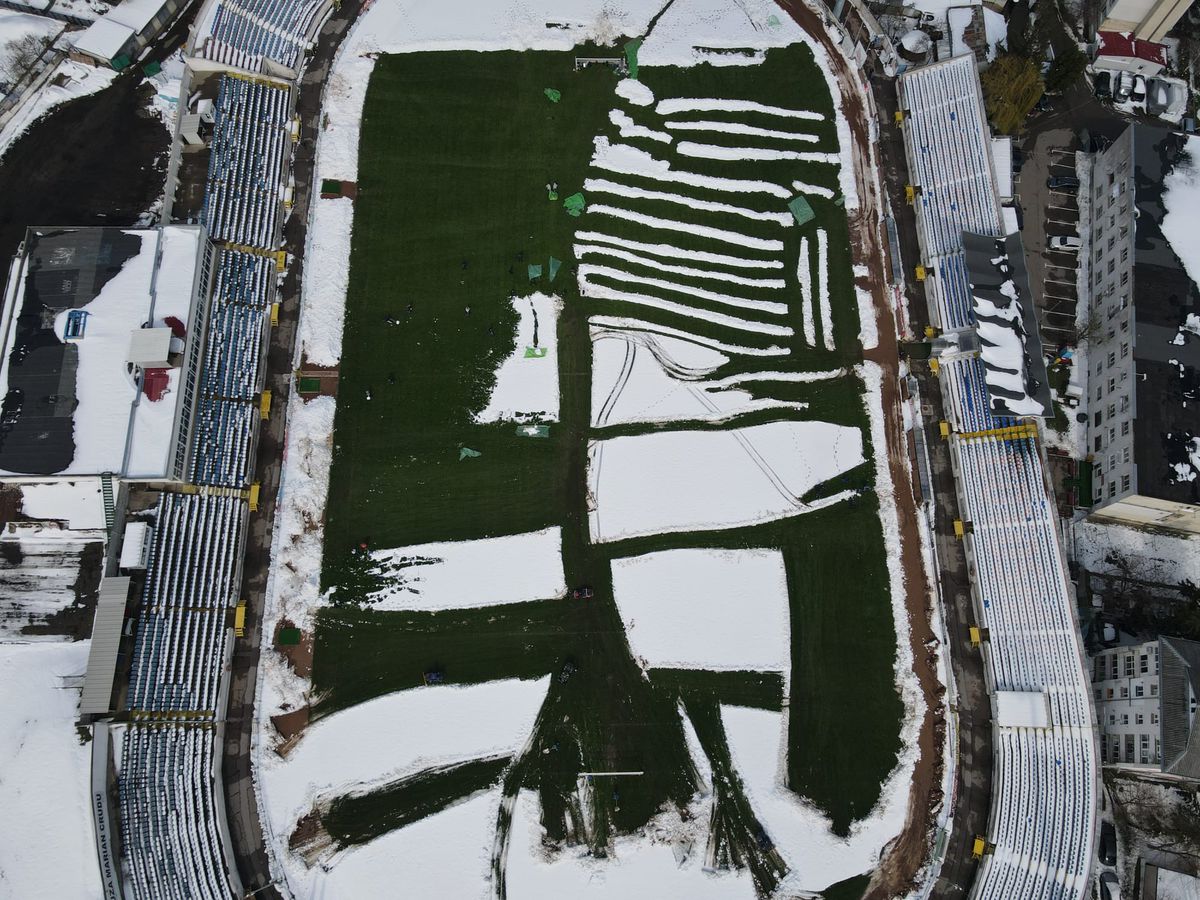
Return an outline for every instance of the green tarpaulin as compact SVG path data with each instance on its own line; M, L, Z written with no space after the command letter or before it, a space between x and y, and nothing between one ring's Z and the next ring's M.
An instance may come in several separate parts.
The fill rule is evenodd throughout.
M641 39L636 39L628 42L624 45L624 49L628 68L629 77L636 80L638 77L638 52L642 43Z
M548 87L543 90L545 95L552 103L558 103L561 98L561 91Z
M815 218L815 214L805 197L801 195L796 195L788 204L789 208L799 225L803 225Z
M539 264L529 264L527 267L528 277L531 282L541 277L544 268Z
M460 446L459 451L459 461L471 458L477 458L481 456L481 452L464 446Z
M529 359L544 358L547 354L549 348L540 347L526 346L524 354L524 358Z
M581 193L577 192L564 199L563 204L564 208L570 216L579 217L585 209L585 196Z
M549 259L548 277L550 281L553 282L562 264L560 260L552 256Z
M301 640L301 631L297 628L281 628L278 634L278 644L284 646L294 646L299 644Z

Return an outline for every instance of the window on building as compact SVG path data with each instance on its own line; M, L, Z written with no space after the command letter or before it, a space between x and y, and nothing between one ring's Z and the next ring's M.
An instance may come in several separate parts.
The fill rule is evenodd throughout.
M1122 449L1122 459L1123 463L1128 464L1130 461L1130 448L1127 446Z
M1134 673L1134 656L1130 654L1124 656L1124 673L1126 677L1132 676Z
M1148 663L1149 659L1148 654L1144 653L1139 656L1139 668L1140 674L1148 674Z
M1096 396L1097 401L1101 400L1103 396L1103 384L1097 385ZM1097 418L1097 423L1099 420Z
M1115 655L1111 657L1111 678L1116 679L1119 675L1119 659Z
M1109 718L1109 726L1115 726L1116 722L1116 713L1110 713Z
M1128 320L1121 320L1120 327L1122 331L1128 331Z
M1108 429L1108 438L1110 443L1115 441L1116 434L1114 426Z
M1109 259L1107 266L1107 274L1112 274L1115 270L1116 259Z
M1108 379L1108 391L1110 394L1115 393L1116 384L1116 380L1113 376Z
M1129 275L1128 270L1122 272L1121 277L1121 285L1123 286L1128 283ZM1110 273L1112 270L1110 267Z
M1104 657L1098 655L1094 660L1094 679L1098 681L1104 680L1107 670L1107 665Z
M1114 698L1114 693L1113 688L1108 688L1106 691L1106 699L1111 700Z
M1103 367L1103 361L1102 359L1097 362L1096 370L1096 374L1099 375L1102 373Z
M1109 419L1115 418L1116 413L1116 404L1109 404L1107 411L1107 415Z
M1122 247L1121 252L1121 262L1123 263L1128 260L1128 247Z
M1125 754L1124 759L1129 762L1132 762L1134 758L1134 748L1135 736L1132 734L1127 734L1124 736Z
M1126 712L1126 714L1122 714L1121 719L1121 724L1124 726L1128 726L1129 722L1129 716Z
M1144 725L1144 715L1140 712L1135 714L1135 725Z
M1120 354L1122 358L1128 357L1129 351L1129 344L1127 341L1123 341L1121 344Z
M1108 353L1108 365L1111 367L1115 365L1116 360L1116 356L1115 351Z
M1151 686L1151 696L1158 696L1158 682L1152 682L1150 688Z
M1114 498L1117 490L1117 483L1114 481L1109 483L1108 494L1109 498Z
M1107 248L1110 252L1114 248L1116 237L1116 235L1111 235L1108 239Z
M1130 424L1128 420L1121 422L1121 432L1122 436L1128 436L1130 429Z
M1121 488L1122 492L1128 492L1131 488L1131 477L1128 473L1121 476Z
M1157 712L1151 712L1150 717L1150 723L1153 725L1157 725L1159 720L1159 716Z
M1103 435L1097 435L1094 439L1094 450L1098 452L1102 449Z
M1112 469L1116 467L1116 454L1112 452L1109 456L1109 468Z

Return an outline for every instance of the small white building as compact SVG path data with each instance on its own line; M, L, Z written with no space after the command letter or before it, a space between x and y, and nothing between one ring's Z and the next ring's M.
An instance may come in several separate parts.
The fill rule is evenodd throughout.
M124 0L103 16L97 19L74 40L74 50L77 55L120 69L124 68L175 19L182 5L181 0Z

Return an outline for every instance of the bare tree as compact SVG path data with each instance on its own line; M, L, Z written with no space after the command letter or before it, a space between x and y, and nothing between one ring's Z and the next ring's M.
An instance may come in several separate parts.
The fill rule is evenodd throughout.
M7 80L15 81L36 63L49 45L49 41L42 35L28 34L10 41L0 47L0 69L7 75Z

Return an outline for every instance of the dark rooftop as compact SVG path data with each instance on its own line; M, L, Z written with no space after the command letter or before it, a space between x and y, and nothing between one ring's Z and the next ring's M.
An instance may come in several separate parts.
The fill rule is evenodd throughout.
M78 403L76 395L77 346L61 341L55 331L55 318L61 311L85 307L141 248L141 239L118 228L30 229L26 237L26 255L13 264L27 266L23 293L14 297L18 309L6 344L9 348L7 386L0 411L0 469L34 475L60 473L74 459L73 414Z
M1159 126L1135 125L1133 137L1136 219L1133 302L1136 372L1135 462L1137 466L1138 494L1159 499L1187 503L1200 503L1200 473L1188 458L1187 447L1200 433L1200 336L1181 328L1189 314L1200 314L1200 293L1162 232L1164 179L1182 158L1186 159L1186 137Z

